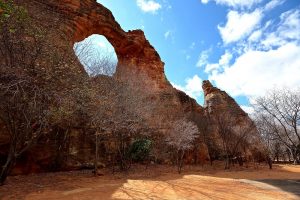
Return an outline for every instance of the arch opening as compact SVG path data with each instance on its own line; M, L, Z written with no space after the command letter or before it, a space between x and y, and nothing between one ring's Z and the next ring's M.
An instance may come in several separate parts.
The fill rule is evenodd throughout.
M105 36L96 34L94 34L81 41L74 44L73 48L76 55L86 71L90 77L94 77L99 75L103 75L112 76L115 74L117 65L118 63L118 59L114 48L111 43L107 40Z

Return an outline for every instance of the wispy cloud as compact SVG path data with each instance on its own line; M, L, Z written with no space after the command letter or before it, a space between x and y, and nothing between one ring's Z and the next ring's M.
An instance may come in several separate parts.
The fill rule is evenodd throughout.
M264 10L267 11L268 11L284 3L286 0L271 0L270 2L265 5Z
M216 4L228 6L234 8L250 8L256 4L257 4L263 1L264 0L201 0L202 3L205 4L209 3L210 1L214 1Z
M137 6L144 12L149 13L153 13L153 14L157 12L158 10L162 8L161 4L160 4L157 2L153 0L137 0L136 3L137 1Z
M260 9L256 9L256 10L250 13L244 12L239 13L238 11L230 11L227 15L227 21L225 25L226 26L222 26L218 25L218 28L224 43L227 44L238 41L249 35L260 23L262 19L263 15L261 10Z
M189 47L191 49L195 49L196 43L194 42L193 41Z
M207 65L208 63L209 55L211 54L212 48L209 48L209 49L202 51L199 57L198 61L196 65L198 67L202 67Z
M170 29L169 31L166 31L164 35L165 39L168 39L170 37L171 33Z
M218 73L219 69L223 69L229 66L231 60L233 56L229 51L226 51L221 57L218 62L219 63L207 63L205 67L205 72L208 73Z

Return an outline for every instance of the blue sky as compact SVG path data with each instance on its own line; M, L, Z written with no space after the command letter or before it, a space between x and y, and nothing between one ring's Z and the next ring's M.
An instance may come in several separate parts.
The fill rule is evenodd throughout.
M250 112L248 105L255 97L265 94L266 91L275 87L300 87L300 0L191 0L187 1L177 0L97 0L111 11L124 30L141 29L145 32L146 37L158 52L165 63L165 71L167 77L174 87L184 91L203 105L203 94L201 86L202 80L209 79L213 84L229 93L245 110ZM100 38L95 38L100 48L108 45Z

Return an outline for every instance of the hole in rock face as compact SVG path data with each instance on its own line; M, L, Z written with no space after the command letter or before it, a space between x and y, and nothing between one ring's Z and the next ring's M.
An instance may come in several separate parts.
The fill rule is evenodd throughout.
M84 67L89 76L94 77L100 75L105 75L112 76L115 72L118 61L117 56L113 47L109 41L105 37L101 35L92 35L80 42L74 44L74 50L76 55L81 63Z

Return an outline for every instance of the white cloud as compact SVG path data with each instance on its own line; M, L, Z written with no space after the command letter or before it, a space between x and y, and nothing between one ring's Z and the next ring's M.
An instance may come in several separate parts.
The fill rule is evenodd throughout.
M220 66L218 63L210 63L206 65L205 70L206 73L213 72L211 71L217 70L221 67Z
M212 50L211 48L203 51L202 51L199 57L198 61L196 65L197 67L201 67L207 65L208 63L208 59L210 54Z
M165 39L168 39L171 34L171 31L167 31L167 33L166 31L164 35Z
M196 99L202 96L203 92L202 87L202 79L197 75L195 75L191 78L186 79L186 84L183 86L172 83L171 83L175 88L184 92L191 97L195 99Z
M162 8L162 7L158 2L151 0L137 0L137 5L143 12L154 13L158 10Z
M260 30L256 30L258 31L253 32L248 39L251 41L257 41L261 38L262 34L262 31Z
M254 5L259 3L263 1L261 0L202 0L200 1L204 4L206 4L210 1L213 1L217 4L223 5L235 8L250 8Z
M212 72L216 70L219 70L221 68L226 68L229 64L233 56L232 55L229 51L226 51L221 57L218 62L219 63L208 63L205 68L205 72L208 73Z
M277 49L266 51L250 50L236 59L234 64L230 67L225 68L223 73L219 73L217 72L210 74L209 79L215 82L217 86L227 91L234 96L244 95L248 97L254 97L262 95L267 91L277 86L282 86L294 88L299 87L300 83L299 75L300 73L300 46L292 42L284 45Z
M233 56L232 55L230 52L226 51L224 55L222 55L220 60L219 61L219 65L225 66L229 65L230 62Z
M257 9L256 10L250 13L246 13L244 12L240 13L236 11L230 11L227 15L227 21L226 25L222 27L222 26L218 25L218 28L222 38L222 39L226 45L227 44L238 41L249 35L254 29L254 28L258 26L263 16L261 10Z
M217 63L210 64L206 65L205 72L209 75L209 79L214 82L219 87L227 91L234 96L245 96L250 99L263 95L269 90L275 87L288 87L292 88L299 87L300 83L299 73L300 75L300 9L296 8L288 11L281 14L278 21L276 20L268 21L264 24L258 25L262 28L252 28L249 34L244 35L245 40L240 40L233 45L228 51L235 55L233 62L229 61L234 57L229 57L224 54ZM265 11L283 3L285 1L279 1L275 0L266 5L262 11ZM227 42L234 40L231 38L227 38ZM242 23L235 23L241 25Z
M254 108L250 106L243 105L239 106L247 113L249 114L253 114L254 112Z
M294 10L291 10L284 13L280 15L281 23L279 29L278 27L279 36L288 39L295 39L299 40L300 38L300 10L298 9Z
M275 31L271 32L265 31L265 36L262 40L261 43L265 50L266 49L272 49L272 48L281 46L290 42L291 41L298 41L299 43L300 37L300 10L298 9L294 9L283 13L280 16L280 20L279 24L275 27Z
M264 8L265 11L268 11L284 3L286 1L284 0L272 0L266 4Z

